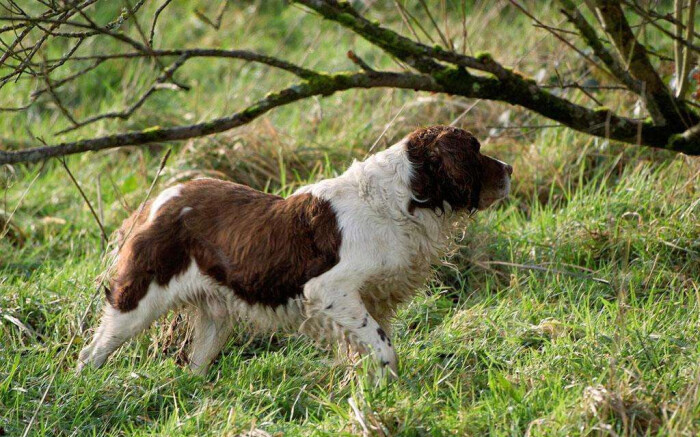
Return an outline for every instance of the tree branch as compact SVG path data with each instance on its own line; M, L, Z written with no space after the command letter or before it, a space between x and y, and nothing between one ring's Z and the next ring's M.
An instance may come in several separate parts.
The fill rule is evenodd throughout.
M682 63L677 71L677 90L676 97L680 99L684 99L688 89L689 80L688 79L692 55L689 47L684 47L683 54ZM690 44L692 44L694 33L695 14L696 4L696 0L690 0L689 5L685 39Z
M165 83L169 80L172 80L172 76L178 68L184 64L187 58L180 57L162 73L150 87L131 105L127 108L121 111L110 112L90 117L82 121L78 121L74 119L64 109L63 111L73 124L73 126L62 130L56 133L59 135L72 131L104 119L114 118L127 119L138 109L143 105L150 96L161 90L168 89L182 89L171 83ZM49 87L49 89L54 97L56 96Z
M663 148L700 156L700 139L698 117L681 102L676 100L653 69L643 47L639 46L617 3L610 0L590 0L609 8L599 13L614 45L620 49L622 60L615 58L600 41L590 25L573 9L565 7L578 30L605 64L627 87L643 96L649 108L659 115L652 121L643 121L620 116L605 108L591 109L551 93L531 79L503 66L486 53L475 57L461 54L437 46L431 47L409 39L364 18L350 4L329 0L296 0L327 19L337 22L381 49L399 61L415 69L417 73L399 73L374 70L351 51L349 57L365 71L360 72L332 74L311 70L277 58L241 50L199 49L179 49L153 50L143 31L139 31L147 46L124 35L98 26L85 17L89 24L57 19L45 14L37 21L98 30L107 37L136 48L135 52L83 56L65 55L56 64L23 62L28 67L42 67L43 74L36 75L49 80L47 88L36 93L49 93L64 81L51 82L47 75L57 66L64 63L91 60L96 64L112 59L154 58L158 63L162 57L179 57L170 69L162 72L152 90L172 79L172 73L188 59L198 57L234 58L260 63L284 70L299 77L302 81L290 87L268 95L251 106L231 115L196 124L124 133L51 145L42 145L24 150L0 152L0 164L40 161L52 157L111 148L181 140L219 133L246 124L272 109L314 96L327 96L339 91L384 87L408 89L498 101L521 106L569 127L588 134L634 144ZM111 115L122 118L130 116L154 91L149 91L127 110ZM657 80L656 89L650 91L649 80ZM87 119L84 123L107 117L108 114ZM37 24L23 18L28 27ZM695 126L687 131L684 123Z
M688 109L683 102L675 99L652 65L647 55L645 47L638 42L625 17L619 2L614 0L594 0L596 10L605 31L618 51L631 75L636 79L644 83L644 100L651 115L657 125L662 125L666 124L674 128L683 128L697 123L698 117Z
M336 92L356 88L366 88L389 87L455 94L467 97L506 101L530 108L573 129L633 144L637 142L639 134L644 144L692 154L700 154L700 144L693 140L668 144L671 133L661 127L612 114L609 110L591 110L567 101L533 87L523 89L519 84L505 83L497 79L474 76L461 69L449 68L440 72L435 77L406 73L379 72L345 73L331 75L319 73L314 78L269 95L255 104L233 115L198 124L133 132L10 152L0 151L0 165L22 162L34 162L53 157L125 146L180 140L204 136L229 130L247 123L274 108L282 106L316 95L328 96Z
M278 58L246 50L235 50L195 48L193 49L172 49L154 50L150 52L130 52L101 55L75 56L69 59L72 61L83 61L87 60L100 61L104 61L116 59L128 59L150 57L182 57L188 59L202 57L207 57L237 59L256 62L264 64L287 71L303 79L310 79L316 77L319 73ZM49 60L46 62L53 62L56 60Z
M669 143L671 143L674 148L682 149L694 147L697 147L697 144L700 143L700 124L697 124L684 132L680 134L674 135L669 139Z
M589 47L593 50L595 54L610 70L614 77L631 90L638 94L642 91L641 83L633 78L629 73L605 47L601 42L595 30L588 22L571 0L559 0L563 7L562 12L568 19L578 30L581 36Z
M140 132L132 132L46 146L11 152L0 151L0 165L22 162L37 162L48 158L90 151L94 151L117 147L187 139L204 136L225 131L246 124L274 108L285 105L316 95L330 95L337 91L355 88L365 88L388 87L442 92L444 90L429 77L412 74L374 72L330 75L320 74L312 80L297 84L278 92L271 94L245 109L230 116L192 125L167 128L147 129Z

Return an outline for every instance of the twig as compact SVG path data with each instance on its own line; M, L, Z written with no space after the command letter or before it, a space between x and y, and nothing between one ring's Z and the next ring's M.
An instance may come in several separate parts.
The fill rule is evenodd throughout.
M451 44L444 35L436 21L433 17L431 12L425 1L426 0L419 0L419 1L437 32L440 38L445 45L446 48L453 48Z
M466 6L466 2L462 0L460 9L461 15L462 37L462 54L466 56L466 52L468 43L468 35L466 21L467 21Z
M657 21L665 21L674 25L679 24L681 29L681 35L678 39L682 39L682 32L685 28L685 25L681 22L675 19L670 13L664 14L658 13L653 10L653 8L648 8L642 13L638 10L634 11L639 15L647 19L640 24L631 27L640 26L644 24L656 24ZM622 0L622 2L637 9L641 8L640 7L635 0ZM696 38L700 37L700 35L697 31L693 31ZM682 6L683 11L688 8L688 6ZM655 1L658 6L659 0L655 0Z
M408 28L414 36L417 41L421 43L421 40L412 24L409 21L403 7L399 2L398 0L394 0L394 3L404 23Z
M571 35L574 36L578 36L579 34L577 32L553 26L547 25L543 25L538 23L534 23L532 26L536 28L538 28L549 31L554 31L558 33Z
M151 26L149 40L149 44L152 48L153 46L153 42L157 21L160 15L166 7L170 4L172 0L165 0L161 6L156 10Z
M374 149L381 139L392 125L394 122L403 111L406 107L408 103L404 103L391 120L385 126L383 130L375 141L368 150L364 157L369 155Z
M210 20L205 14L197 9L194 9L194 14L201 20L215 29L219 31L223 16L228 4L228 0L222 0L222 3L220 7L216 17L214 21Z
M395 0L395 3L402 17L406 16L411 19L428 39L431 43L435 44L435 41L430 34L422 25L420 20L418 20L398 1L400 0ZM420 42L420 39L416 33L415 30L408 20L409 19L405 19L407 24L416 38L416 40Z
M478 99L475 101L469 106L457 117L450 123L450 126L454 126L465 116L475 107L482 101L482 99Z
M328 95L334 92L355 88L366 88L389 87L409 89L420 89L428 91L440 91L444 89L428 77L414 74L381 72L371 73L364 72L352 74L338 74L331 76L318 75L324 80L299 83L276 93L272 93L245 109L230 116L192 125L153 129L63 143L53 146L36 147L32 149L8 152L0 150L0 164L22 162L36 162L47 158L89 151L94 151L117 147L179 140L204 136L229 130L247 123L274 108L316 95Z
M130 206L117 186L112 177L110 172L107 170L106 174L120 204L126 213L129 214L132 212Z
M137 214L136 213L136 217L139 217L142 213L149 198L164 168L171 153L172 149L168 149L162 158L157 172L149 188L143 201L142 201ZM122 245L126 242L132 231L137 221L135 220L131 222L131 226L125 235L122 240ZM121 249L121 247L118 248Z
M52 86L50 77L48 72L45 71L43 75L44 80L46 85L46 89L54 102L61 112L75 127L78 123L68 110L62 103L59 97L54 90L53 86Z
M628 90L628 88L622 86L616 85L584 85L577 83L562 83L558 85L540 85L540 87L546 89L550 88L557 89L567 89L571 88L575 89L598 90Z
M23 201L29 191L42 172L45 164L42 164L36 174L27 187L23 192L13 210L5 220L5 224L0 234L0 239L4 238L9 230L9 226L14 215Z
M347 52L347 56L352 62L356 64L363 70L369 72L375 72L375 70L371 68L368 64L355 53L351 50Z
M620 63L602 44L596 32L584 17L579 10L571 0L559 0L563 7L562 11L572 24L578 29L581 36L587 44L609 69L615 79L626 85L627 88L639 94L641 89L641 83L633 78L630 74Z
M354 398L348 397L348 402L358 422L361 426L363 431L363 435L371 435L368 427L360 411Z
M149 97L158 91L166 89L178 89L175 85L170 86L164 82L170 78L178 68L182 66L187 59L186 57L180 57L158 77L152 86L145 92L130 106L122 111L106 113L91 117L85 120L80 122L73 120L74 125L57 132L56 135L61 135L74 130L104 119L119 118L123 120L127 119L138 109L144 104Z
M617 79L613 74L604 68L597 62L577 48L576 46L560 35L551 27L544 24L528 11L525 7L521 5L515 0L510 0L508 1L524 14L531 19L541 27L546 30L577 53L590 64L612 78Z
M61 79L52 82L52 87L54 90L64 85L65 84L74 80L93 70L106 61L104 60L98 60L89 66L71 75ZM44 93L48 91L48 88L43 88L32 92L31 95L32 99L36 99L38 97ZM34 102L32 101L30 104Z
M691 126L699 121L697 115L688 110L686 106L682 101L675 99L651 63L647 55L645 47L638 41L631 29L619 2L611 0L594 0L594 4L599 18L603 24L603 29L609 36L612 43L625 61L631 75L636 79L645 83L645 91L644 98L647 109L656 124L675 126L676 129Z
M536 271L550 272L558 274L562 274L583 279L589 280L611 286L610 281L592 276L564 270L560 270L549 267L545 267L537 265L523 264L501 261L485 261L480 264L491 265L498 265Z
M677 69L677 82L678 86L677 90L676 97L683 100L688 90L690 65L692 56L691 50L686 46L683 51L683 57L680 71ZM696 4L696 0L690 0L686 30L685 41L691 44L693 43Z
M51 81L51 87L53 91L66 84L84 75L93 70L107 60L101 59L102 60L97 60L91 65L69 76L55 81ZM17 112L25 110L32 106L37 100L37 98L45 93L50 91L49 87L45 87L34 91L30 95L30 99L28 103L18 107L0 107L0 112ZM47 69L46 74L48 74L50 70Z
M87 205L100 229L102 240L102 246L103 252L106 245L108 238L106 232L99 217L95 211L91 203L70 170L65 161L63 158L59 160L68 174L71 180L78 190L81 196Z
M623 3L631 7L637 15L648 20L647 22L655 27L656 29L680 44L685 47L697 52L700 52L700 46L694 44L687 41L682 37L677 37L674 32L668 30L652 19L649 19L651 16L648 11L641 9L635 2L627 0L622 0Z
M187 59L203 57L227 58L251 61L260 63L287 71L299 77L306 79L318 77L319 73L284 60L247 50L204 49L168 49L164 50L154 50L150 53L140 51L102 55L78 56L72 58L71 61L81 61L88 60L103 61L117 59L123 59L140 58L153 56L160 57L186 57Z
M98 174L96 180L97 205L97 209L98 215L100 222L104 223L104 209L102 196L101 175L102 174ZM103 251L104 251L105 247L102 247Z

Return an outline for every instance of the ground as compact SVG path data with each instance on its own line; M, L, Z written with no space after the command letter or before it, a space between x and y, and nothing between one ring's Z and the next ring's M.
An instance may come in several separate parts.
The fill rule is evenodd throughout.
M389 90L352 91L281 108L238 130L183 144L124 149L72 157L65 160L110 233L146 197L165 150L173 149L154 190L200 175L221 177L284 195L308 181L337 174L371 150L385 147L418 126L455 121L481 138L484 152L514 165L512 198L476 216L459 238L460 247L413 302L401 310L393 329L400 361L400 380L379 386L343 360L298 336L251 337L238 331L206 378L195 377L178 363L181 330L174 313L120 349L102 369L73 374L78 351L88 339L104 299L94 282L103 269L104 251L96 221L60 162L2 168L0 263L0 434L20 435L36 411L30 435L234 435L254 429L287 435L486 435L573 435L588 434L697 435L700 423L700 160L686 156L616 144L575 133L508 106L480 101L465 115L472 102L450 97ZM279 2L232 3L217 33L192 14L195 3L182 0L162 17L157 44L256 49L325 70L353 69L344 52L352 48L371 64L397 69L396 64L338 26ZM52 133L68 124L50 103L39 105L28 113L0 115L1 136L21 144L40 136L50 142L95 134L204 120L229 113L294 79L263 67L234 61L195 62L178 78L193 86L189 93L160 92L129 121L104 123L55 139ZM470 50L483 50L533 76L555 64L574 72L584 64L544 31L533 27L505 3L487 8L479 3L467 11ZM89 81L65 91L80 119L94 111L125 107L149 81L152 65L145 61L134 65L106 65ZM392 7L376 7L369 14L405 32ZM606 105L633 109L634 99L603 94ZM19 81L12 96L0 95L0 107L13 102L28 87ZM561 18L555 8L544 6L537 13L555 23ZM541 127L510 129L509 124ZM570 91L582 103L587 96ZM202 1L199 8L217 9Z

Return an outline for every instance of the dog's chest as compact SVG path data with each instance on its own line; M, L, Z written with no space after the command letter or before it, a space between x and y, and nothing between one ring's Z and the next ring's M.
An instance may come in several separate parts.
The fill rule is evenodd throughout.
M368 310L379 323L388 329L388 323L395 314L399 306L411 300L417 292L426 282L430 275L431 269L431 264L427 258L414 256L411 264L397 268L387 269L369 279L362 288L360 292L363 301Z

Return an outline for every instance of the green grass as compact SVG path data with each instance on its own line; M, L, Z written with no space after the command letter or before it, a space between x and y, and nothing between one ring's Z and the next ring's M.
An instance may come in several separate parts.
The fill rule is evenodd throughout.
M458 251L396 319L394 337L401 363L400 380L378 387L343 360L295 335L252 338L237 331L207 378L197 378L177 363L180 329L169 339L173 313L119 350L103 369L72 373L78 351L91 334L103 297L91 301L103 261L99 233L89 210L57 161L42 166L3 168L0 207L6 217L15 210L7 236L0 241L0 426L7 435L20 435L38 406L32 435L233 435L255 428L287 435L361 435L363 422L375 435L587 435L592 434L697 435L700 425L700 161L684 156L611 144L562 129L509 131L489 138L489 127L507 107L483 102L459 122L483 139L483 151L515 165L513 195L509 201L478 216L466 229ZM176 146L156 189L201 174L227 178L284 195L305 182L343 172L354 158L362 158L401 108L407 105L376 146L382 148L420 124L449 123L463 111L464 100L399 91L349 92L282 108L241 129ZM328 70L353 68L343 55L351 47L373 64L393 68L391 61L344 30L292 7L254 3L231 7L221 32L214 32L192 18L193 2L174 1L172 14L162 18L161 46L198 45L259 49ZM193 85L191 93L161 94L128 122L99 124L66 137L203 120L228 113L292 79L257 66L226 62L198 62L183 71L182 79ZM67 162L91 201L100 208L109 233L143 200L157 170L164 146L70 157ZM508 64L524 59L519 68L532 75L562 52L558 42L508 10L474 9L469 16L473 47L488 50ZM99 109L118 108L135 98L134 87L148 83L149 64L108 66L92 80L65 92L81 117ZM33 133L53 143L52 133L67 125L49 103L28 114L0 115L1 136L27 141ZM597 97L614 107L632 108L635 101L604 94ZM370 12L401 30L401 21L379 7ZM514 110L513 121L531 125L547 121ZM43 405L39 402L54 373L56 378ZM270 35L289 40L282 51ZM545 6L539 13L559 18ZM92 303L84 325L79 318ZM13 101L3 93L0 107ZM18 82L17 91L27 90L28 84ZM69 344L67 360L59 361Z

